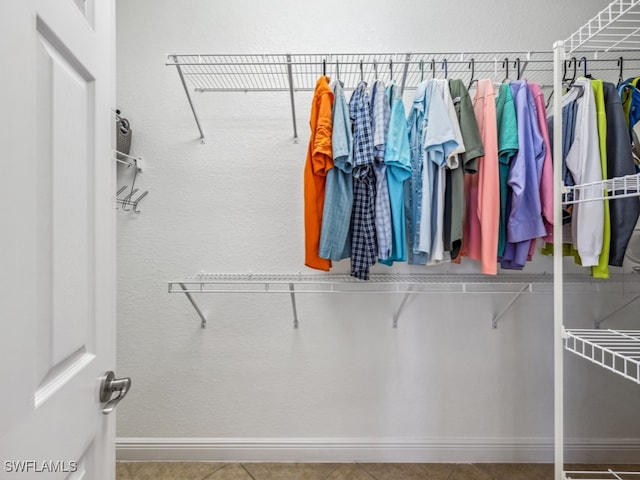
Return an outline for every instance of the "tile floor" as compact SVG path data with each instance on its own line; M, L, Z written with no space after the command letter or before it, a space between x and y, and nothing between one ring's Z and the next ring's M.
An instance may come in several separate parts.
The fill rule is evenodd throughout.
M171 462L118 462L116 480L355 480L550 480L554 477L552 464L418 464L368 463L346 464L322 463L193 463ZM607 467L600 465L568 465L567 470L592 470L606 471ZM640 471L639 465L615 465L615 471Z

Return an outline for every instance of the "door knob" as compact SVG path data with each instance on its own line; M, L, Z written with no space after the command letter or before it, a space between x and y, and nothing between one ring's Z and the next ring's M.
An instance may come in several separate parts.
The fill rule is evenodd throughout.
M108 371L101 377L100 394L100 402L106 402L102 410L103 415L111 413L128 392L131 386L131 379L128 377L117 379L113 371ZM113 393L117 393L116 397L112 399Z

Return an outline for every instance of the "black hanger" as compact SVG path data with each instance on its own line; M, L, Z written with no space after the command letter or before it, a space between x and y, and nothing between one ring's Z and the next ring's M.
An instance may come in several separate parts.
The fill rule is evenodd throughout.
M322 75L325 76L326 76L326 59L323 59L322 66Z
M443 62L444 78L447 79L448 77L448 63L446 57L445 59L444 57Z
M509 78L509 60L506 56L505 58L502 65L505 70L505 78L503 81L503 83L507 81Z
M587 59L584 55L578 62L578 66L582 66L583 68L583 75L585 78L589 78L591 79L592 77L589 73L588 75L587 63Z
M569 88L571 88L575 82L575 81L577 77L577 61L576 57L572 57L570 60L569 65L573 64L573 75L571 79L569 84Z
M623 76L623 72L624 60L622 56L620 56L617 61L617 65L619 68L618 86L624 81Z
M421 83L424 79L424 62L421 60L419 64L420 66L420 77Z
M359 64L360 70L360 79L362 83L364 80L363 66L363 62L361 59Z
M389 61L390 80L391 81L393 81L393 62L391 58Z
M521 62L519 57L518 56L514 62L514 67L516 68L517 74L517 80L520 80L521 78Z
M379 79L378 78L377 63L377 62L375 59L373 62L374 76L375 80Z
M472 57L470 60L469 67L471 69L471 73L470 80L468 86L468 90L471 89L471 88L475 81L477 83L477 79L475 79L475 61Z
M433 78L435 78L435 59L432 59L431 63L432 77Z

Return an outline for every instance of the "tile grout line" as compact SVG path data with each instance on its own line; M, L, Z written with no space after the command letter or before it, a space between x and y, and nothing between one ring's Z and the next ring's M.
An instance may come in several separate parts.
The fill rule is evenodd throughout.
M239 464L243 470L247 473L252 480L256 480L254 476L251 473L245 466L243 463L239 463Z
M208 478L212 476L219 471L223 469L229 465L228 463L223 463L222 466L216 469L212 472L201 478L200 480L205 480ZM196 463L195 461L194 463Z
M372 479L376 480L380 480L379 479L362 465L359 468L369 475Z

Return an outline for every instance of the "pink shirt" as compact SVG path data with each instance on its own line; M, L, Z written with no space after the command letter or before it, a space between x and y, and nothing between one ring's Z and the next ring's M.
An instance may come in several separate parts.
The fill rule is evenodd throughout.
M472 259L480 261L482 266L482 273L493 275L497 274L497 253L500 203L497 126L495 91L491 80L479 80L473 102L475 114L483 144L485 155L479 158L478 165L478 174L465 174L465 190L467 201L467 208L462 252Z
M540 184L540 196L542 211L542 215L547 235L543 239L547 242L553 242L553 176L552 153L549 137L544 96L538 84L530 83L528 85L533 96L537 112L538 125L544 141L545 153Z

